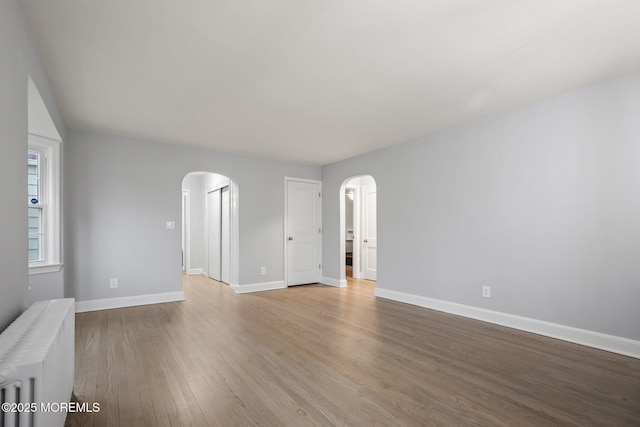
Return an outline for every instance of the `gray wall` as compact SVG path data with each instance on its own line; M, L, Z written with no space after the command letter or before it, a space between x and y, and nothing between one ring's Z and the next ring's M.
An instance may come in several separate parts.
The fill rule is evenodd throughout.
M67 270L66 294L81 300L88 300L181 291L181 185L186 174L194 171L218 173L229 177L237 183L239 198L239 285L283 280L283 242L284 176L290 176L313 179L320 179L320 167L295 165L173 145L156 143L69 129L66 143L65 191ZM119 277L119 289L109 289L110 277ZM176 221L176 230L165 230L167 220ZM260 276L260 266L267 266L267 276Z
M30 75L40 92L60 135L65 138L65 128L53 99L47 79L39 62L36 51L27 28L19 2L12 0L1 0L0 5L0 197L2 205L0 209L0 287L2 294L0 301L0 330L7 326L10 321L22 312L31 297L28 293L27 230L27 220L25 200L25 186L27 181L25 155L27 148L27 131L28 121L27 92L28 76Z
M28 290L26 304L30 305L34 302L44 300L63 298L65 293L64 284L64 266L59 272L29 275L28 286Z
M421 139L323 167L324 276L339 280L339 187L347 177L369 173L376 179L378 194L378 287L386 289L508 313L633 339L640 339L640 153L640 73L494 115ZM481 285L492 286L492 299L481 299Z

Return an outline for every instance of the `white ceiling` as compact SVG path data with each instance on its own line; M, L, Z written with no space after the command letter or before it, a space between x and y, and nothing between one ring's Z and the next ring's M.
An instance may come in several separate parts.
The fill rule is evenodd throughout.
M215 149L260 157L322 165L415 138L471 119L640 69L640 0L121 0L22 0L58 104L69 127Z

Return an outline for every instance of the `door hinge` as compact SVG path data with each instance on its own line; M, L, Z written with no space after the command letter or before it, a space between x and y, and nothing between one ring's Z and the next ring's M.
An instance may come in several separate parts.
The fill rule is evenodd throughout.
M319 230L319 234L323 233L322 232L320 227Z
M318 268L321 269L321 265L320 263Z
M321 192L317 193L319 194L319 198L321 198Z

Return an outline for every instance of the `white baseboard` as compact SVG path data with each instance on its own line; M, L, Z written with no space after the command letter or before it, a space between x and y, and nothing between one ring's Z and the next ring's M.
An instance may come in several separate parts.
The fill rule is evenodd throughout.
M184 291L176 292L154 294L114 298L79 301L76 301L76 313L129 307L169 302L184 301Z
M345 279L341 280L326 277L322 277L321 279L321 283L324 284L336 287L338 287L342 288L347 287L347 282Z
M284 281L274 281L272 282L268 282L251 284L241 285L235 284L229 286L237 293L247 293L263 291L281 289L287 288Z
M512 328L545 336L587 346L611 352L640 359L640 341L591 331L553 323L460 304L400 292L376 287L375 296L423 307L479 320Z
M191 268L187 273L187 275L203 275L205 274L202 268Z

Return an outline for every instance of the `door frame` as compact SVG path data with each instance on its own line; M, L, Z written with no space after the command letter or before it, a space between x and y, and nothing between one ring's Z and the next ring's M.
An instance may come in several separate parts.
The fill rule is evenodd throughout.
M360 186L354 187L345 186L344 193L346 198L346 189L352 189L354 197L352 201L353 203L353 240L352 263L352 268L353 278L358 279L362 279L362 271L360 259L361 259L361 245L359 244L360 240L361 230L361 190ZM343 236L346 236L346 207L345 205L344 230ZM346 242L345 245L344 255L341 259L346 259ZM345 280L346 278L346 267L345 269Z
M229 185L224 187L220 188L220 207L221 211L220 220L221 229L220 236L221 251L220 256L220 265L221 269L220 276L220 281L229 284L231 281L231 203L231 185ZM228 251L223 250L227 247Z
M318 281L322 281L322 242L323 238L322 227L322 181L318 180L291 177L285 176L284 181L284 202L283 209L284 213L283 236L283 244L284 248L283 252L284 256L284 281L285 287L289 286L288 261L288 247L287 240L289 235L288 230L288 186L289 182L298 182L314 184L318 184L320 194L318 206L318 219L321 232L319 233L318 252L316 262L321 266L319 274Z
M182 213L183 217L182 228L182 240L183 274L189 274L190 268L189 246L191 241L190 234L191 223L190 218L190 190L186 189L182 189Z
M346 189L351 187L347 184L356 178L367 177L371 177L375 184L377 194L378 190L378 182L373 174L364 173L345 178L340 186L339 195L339 254L340 258L339 269L339 280L337 285L345 288L348 284L346 277L346 260L346 243L345 239L346 233L346 210L345 203ZM362 202L363 198L362 191L363 185L358 185L357 190L354 194L354 234L354 238L353 271L356 279L363 279L362 262L362 251L359 244L356 246L356 237L361 243L362 223ZM376 216L379 211L377 202L376 207Z

